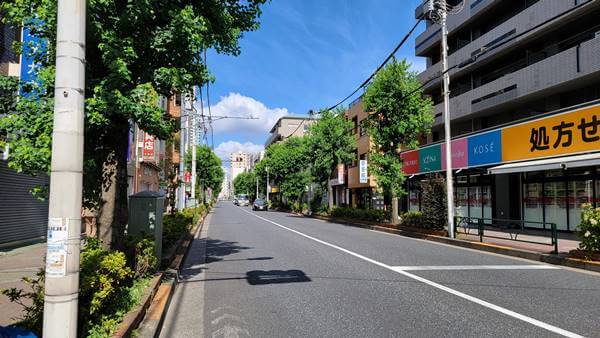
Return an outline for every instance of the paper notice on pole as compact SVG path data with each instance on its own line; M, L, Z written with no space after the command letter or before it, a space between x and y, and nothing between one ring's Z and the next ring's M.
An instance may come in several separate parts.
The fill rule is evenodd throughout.
M68 240L68 219L56 218L50 218L48 222L47 248L46 267L46 275L49 277L61 277L66 275L67 242Z

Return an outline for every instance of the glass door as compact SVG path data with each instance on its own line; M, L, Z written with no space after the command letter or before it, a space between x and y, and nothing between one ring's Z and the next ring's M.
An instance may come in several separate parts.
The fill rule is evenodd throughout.
M466 187L456 187L455 198L455 215L465 217L469 216L468 213L468 188Z
M483 218L482 199L482 191L481 186L470 186L469 189L469 217L478 218Z
M542 228L542 223L527 223L530 222L543 222L543 206L542 187L542 183L527 183L523 185L523 218L525 227Z
M544 184L545 215L545 223L555 223L558 230L568 230L567 219L566 187L564 182L548 182Z
M481 201L483 212L483 218L489 219L493 218L492 217L492 207L491 200L492 202L491 191L491 186L482 186L481 189L481 193L482 203ZM489 220L484 221L487 223L491 223L491 221Z

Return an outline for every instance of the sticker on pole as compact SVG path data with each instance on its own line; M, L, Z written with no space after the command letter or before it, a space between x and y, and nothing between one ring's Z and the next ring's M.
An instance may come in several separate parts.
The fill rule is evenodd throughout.
M56 218L50 218L48 222L47 247L46 268L46 275L50 277L61 277L66 275L67 242L68 240L68 219Z

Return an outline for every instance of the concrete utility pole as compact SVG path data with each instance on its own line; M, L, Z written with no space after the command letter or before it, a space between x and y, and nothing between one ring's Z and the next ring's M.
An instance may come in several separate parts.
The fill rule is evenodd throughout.
M196 197L195 193L196 187L196 145L197 145L196 130L197 125L196 120L196 110L194 107L195 96L194 95L194 89L192 89L191 104L191 108L190 112L191 116L192 132L192 136L191 140L192 146L191 150L192 152L192 158L191 171L192 169L191 178L191 197L195 208L196 205Z
M441 26L441 54L443 82L442 87L443 101L444 111L445 143L447 198L448 232L450 237L454 238L454 219L453 182L451 138L451 122L449 102L450 86L450 79L448 71L448 49L447 38L448 34L447 27L447 18L449 11L453 14L460 12L464 5L464 0L457 6L453 8L447 4L446 0L429 0L426 4L428 8L430 19L435 22L438 22Z
M259 195L258 196L259 192L259 181L257 176L256 181L256 195L255 199L258 199Z
M77 337L80 241L82 202L82 180L84 137L85 50L86 0L58 0L54 115L48 222L43 329L44 337Z
M266 168L267 179L266 190L267 188L266 193L266 198L268 204L269 198L269 192L270 188L269 179L269 169L267 166Z
M178 198L178 204L177 209L182 211L185 207L185 193L184 170L184 164L185 148L184 144L185 140L185 125L184 118L186 118L185 112L185 108L183 95L180 94L180 128L180 144L179 146L180 150L179 176L180 180Z

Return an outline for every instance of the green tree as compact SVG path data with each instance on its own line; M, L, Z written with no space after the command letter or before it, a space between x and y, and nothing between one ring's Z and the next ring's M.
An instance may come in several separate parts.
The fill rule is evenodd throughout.
M345 119L344 115L345 109L340 107L333 111L327 110L323 111L319 119L309 127L308 132L306 136L307 148L311 158L311 174L314 181L320 184L323 189L327 189L327 184L332 172L336 170L338 164L349 164L355 158L357 145L355 136L350 132L353 127L352 122Z
M196 190L198 195L202 194L201 187L212 189L215 197L217 196L221 190L224 177L224 173L221 164L221 159L213 152L209 146L205 145L196 146L196 184L199 189ZM187 170L191 170L192 156L191 152L187 152L185 160Z
M145 1L123 1L89 0L87 4L85 114L84 205L99 209L100 238L105 242L120 248L127 219L127 165L128 133L132 123L136 123L144 130L161 139L168 139L177 128L177 122L170 119L158 105L158 95L170 96L175 92L182 92L212 79L200 55L202 50L213 48L220 53L236 55L240 52L239 40L244 32L257 29L261 6L267 0L185 1L149 0ZM52 108L56 31L57 1L14 0L0 3L0 16L7 23L27 28L40 39L30 53L39 66L37 84L31 89L32 95L21 103L15 113L3 118L2 127L7 130L12 150L11 167L27 172L48 171L49 167L52 120Z
M248 194L250 200L254 200L256 197L256 176L254 172L244 172L237 175L233 181L233 187L235 196L236 195L244 194Z
M266 150L264 159L259 163L255 169L260 178L259 187L265 186L266 176L266 168L269 167L269 177L272 184L279 184L281 194L288 199L298 202L310 181L309 164L311 160L311 156L308 147L307 138L291 137L282 142L272 145Z
M423 97L419 82L416 77L416 73L409 70L410 64L404 60L400 61L393 59L375 77L363 96L363 102L366 110L371 112L366 122L368 132L374 145L369 153L369 168L376 178L378 186L382 188L386 194L395 197L404 194L403 184L405 180L402 170L402 164L399 154L400 147L409 148L417 147L419 138L429 132L433 122L432 105L431 99Z
M0 74L0 117L8 114L14 112L17 102L16 98L16 94L18 90L18 82L17 78L13 77L5 76Z

